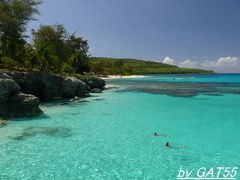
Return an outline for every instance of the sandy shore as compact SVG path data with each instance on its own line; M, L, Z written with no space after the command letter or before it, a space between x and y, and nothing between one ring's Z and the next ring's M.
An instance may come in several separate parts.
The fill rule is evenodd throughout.
M132 75L128 76L114 75L110 75L106 77L100 77L103 79L118 79L125 78L123 79L130 78L142 78L147 77L149 76L139 75Z

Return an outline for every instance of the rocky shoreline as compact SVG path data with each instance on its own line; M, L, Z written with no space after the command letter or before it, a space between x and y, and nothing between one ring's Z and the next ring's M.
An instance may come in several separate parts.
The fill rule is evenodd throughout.
M7 125L7 121L2 119L0 119L0 127Z
M39 107L39 103L45 101L78 97L84 97L89 96L89 93L93 92L97 93L101 92L104 88L105 84L104 80L100 78L91 76L83 76L69 77L47 73L33 72L26 72L0 71L0 117L8 118L25 117L34 116L39 115L43 113Z

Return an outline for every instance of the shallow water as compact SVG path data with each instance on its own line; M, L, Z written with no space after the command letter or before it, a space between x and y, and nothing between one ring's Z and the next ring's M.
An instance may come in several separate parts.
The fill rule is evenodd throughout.
M180 167L191 169L204 166L208 168L221 166L230 167L240 167L240 130L240 96L239 92L240 75L158 75L141 78L109 80L108 83L116 85L118 89L108 90L101 94L96 94L92 97L86 98L78 102L61 102L47 103L42 105L45 115L40 117L24 119L12 122L7 126L0 129L0 179L34 179L117 179L176 179ZM165 142L170 142L173 148L164 147ZM153 132L158 132L163 136L154 137ZM190 96L185 96L186 92L190 92ZM180 87L184 85L184 91ZM181 146L185 148L176 148ZM206 85L200 86L201 83Z

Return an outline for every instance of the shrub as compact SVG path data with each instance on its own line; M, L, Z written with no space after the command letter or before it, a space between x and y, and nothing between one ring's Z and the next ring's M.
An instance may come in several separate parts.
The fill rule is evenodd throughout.
M9 57L2 57L1 60L1 64L2 64L4 68L13 69L17 68L18 64L17 62Z
M71 74L72 72L73 74L73 68L68 64L64 64L61 69L62 72Z

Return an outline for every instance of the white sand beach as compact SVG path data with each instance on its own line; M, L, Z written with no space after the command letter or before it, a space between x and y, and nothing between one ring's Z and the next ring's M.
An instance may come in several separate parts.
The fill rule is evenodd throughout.
M150 76L138 75L131 75L127 76L115 75L109 75L106 77L100 77L103 79L117 79L126 78L124 79L131 78L143 78L148 77Z

